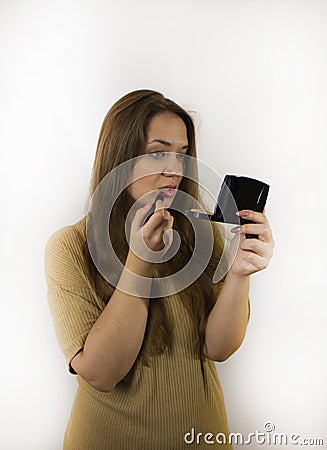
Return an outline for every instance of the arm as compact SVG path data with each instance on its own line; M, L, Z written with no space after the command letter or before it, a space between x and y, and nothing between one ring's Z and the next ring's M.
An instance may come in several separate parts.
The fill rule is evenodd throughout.
M140 350L143 341L147 320L149 299L147 298L133 296L119 290L119 285L111 297L107 305L90 331L85 342L83 350L74 357L71 362L72 368L90 384L95 388L101 391L110 391L128 373L135 361ZM145 277L152 277L152 264L145 263L130 252L128 255L120 281L127 275L126 269ZM148 291L150 296L151 278L148 279Z
M223 287L215 304L208 317L205 333L205 340L203 350L205 356L216 361L224 361L238 349L243 341L247 326L249 314L249 303L248 299L249 291L250 275L267 267L272 256L274 244L271 229L265 214L247 210L239 212L239 215L254 222L237 227L232 230L235 233L240 233L240 240L235 258L226 277ZM246 239L245 234L257 234L259 239Z
M131 227L131 248L126 259L124 268L116 288L105 308L89 332L85 341L83 349L71 360L71 367L90 384L97 390L108 392L114 389L117 383L125 377L132 367L139 353L144 337L147 322L149 301L150 296L154 263L146 261L146 251L150 249L156 252L164 249L163 236L165 231L171 229L173 222L173 217L165 210L157 211L162 205L158 199L156 211L146 224L142 226L144 218L150 205L139 209L136 214ZM141 280L137 276L148 278ZM129 294L131 291L134 295Z
M214 307L209 314L205 333L204 354L209 358L216 361L224 361L238 349L243 341L247 326L249 314L249 303L248 299L249 287L249 276L242 278L236 276L229 272L226 277L225 281Z

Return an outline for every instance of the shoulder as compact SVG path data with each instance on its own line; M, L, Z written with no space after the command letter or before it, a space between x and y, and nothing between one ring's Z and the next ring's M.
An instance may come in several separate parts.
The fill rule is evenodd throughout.
M80 220L73 224L63 226L50 235L46 243L45 248L45 252L48 253L52 251L56 251L58 252L67 250L70 254L71 250L76 251L86 240L86 215Z
M45 245L44 252L44 260L45 270L48 281L54 281L55 280L61 284L66 284L73 279L79 280L82 273L85 279L86 269L83 254L83 248L86 243L86 216L74 224L63 226L50 235Z

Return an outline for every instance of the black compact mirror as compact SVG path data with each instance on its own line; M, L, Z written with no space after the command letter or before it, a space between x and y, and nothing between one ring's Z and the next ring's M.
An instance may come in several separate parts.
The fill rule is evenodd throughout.
M215 209L213 213L207 213L190 210L186 212L187 217L201 219L230 224L239 224L251 223L251 221L237 217L235 212L246 209L262 212L266 203L269 190L269 185L261 181L248 177L232 175L226 175L221 186L218 196ZM257 237L256 235L246 235L247 239Z

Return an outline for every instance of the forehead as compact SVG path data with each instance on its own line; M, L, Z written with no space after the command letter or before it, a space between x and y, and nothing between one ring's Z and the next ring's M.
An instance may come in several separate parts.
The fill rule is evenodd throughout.
M148 142L154 139L160 139L166 140L174 144L180 144L187 145L187 130L185 125L183 121L179 116L169 113L170 114L160 114L155 116L150 120L147 131L147 138Z

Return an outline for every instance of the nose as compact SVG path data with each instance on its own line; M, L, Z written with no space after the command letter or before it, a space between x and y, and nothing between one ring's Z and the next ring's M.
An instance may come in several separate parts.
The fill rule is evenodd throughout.
M179 158L179 154L177 153L171 152L165 160L165 164L163 167L163 174L165 174L171 176L171 175L182 176L183 174L183 163L182 161L177 158Z

